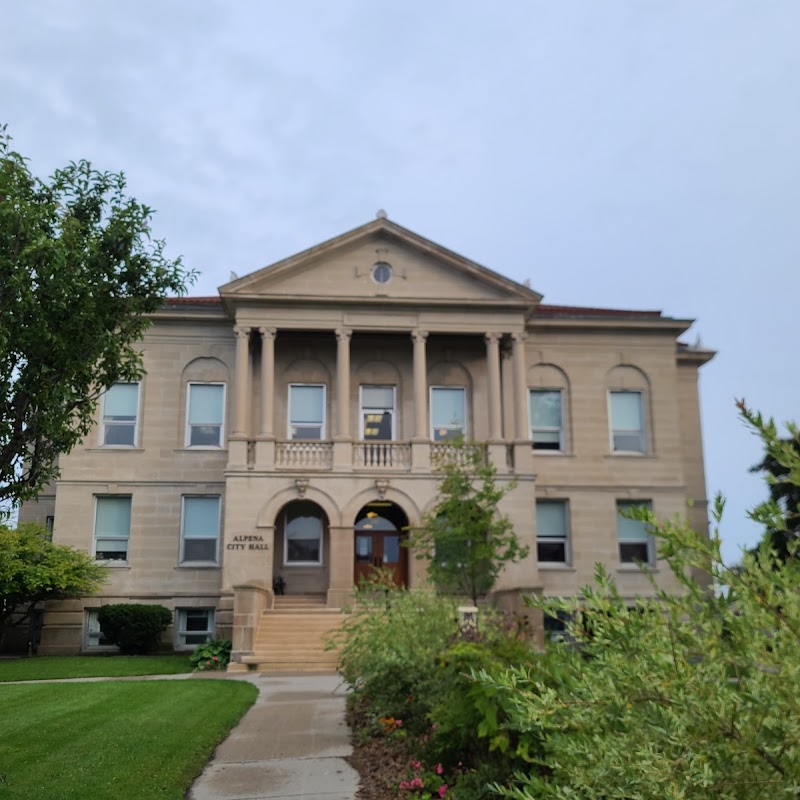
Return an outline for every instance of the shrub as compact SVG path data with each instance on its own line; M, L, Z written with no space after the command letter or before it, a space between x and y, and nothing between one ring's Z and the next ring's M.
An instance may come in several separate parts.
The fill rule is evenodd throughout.
M98 615L98 622L103 633L109 641L119 647L120 651L125 654L143 654L150 653L158 649L161 643L161 635L173 620L169 609L159 605L131 604L110 604L100 608Z
M205 643L198 645L190 656L190 661L195 671L207 671L222 670L226 669L230 661L231 649L231 640L224 640L212 639Z
M445 649L457 629L457 617L454 601L437 595L433 591L395 589L379 595L370 592L360 593L355 609L336 636L336 642L341 650L340 671L345 681L363 697L376 716L393 716L401 719L413 731L427 726L426 717L429 710L430 687L434 679L437 654Z

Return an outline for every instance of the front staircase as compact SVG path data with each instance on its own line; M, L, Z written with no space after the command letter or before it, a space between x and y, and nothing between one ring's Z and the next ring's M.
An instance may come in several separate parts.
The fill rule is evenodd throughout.
M242 662L252 670L264 673L335 673L338 663L338 651L325 649L325 636L340 626L346 616L340 610L327 608L325 595L277 595L275 599L274 608L262 612L254 635L253 654L242 658Z

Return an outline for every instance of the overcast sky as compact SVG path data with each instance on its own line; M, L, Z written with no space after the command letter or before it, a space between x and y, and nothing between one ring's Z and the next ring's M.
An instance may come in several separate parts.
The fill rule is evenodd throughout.
M211 294L236 271L240 276L368 221L383 207L394 221L543 293L547 303L651 309L698 320L688 337L720 352L702 371L701 388L709 497L718 489L729 497L724 533L729 558L760 535L744 510L765 497L765 486L747 470L760 458L760 446L736 418L735 396L781 421L798 418L797 320L800 244L800 4L795 0L614 0L483 2L459 0L241 2L124 0L2 2L3 43L0 49L0 115L38 175L83 157L102 169L126 171L131 193L158 210L153 229L202 276L191 293Z

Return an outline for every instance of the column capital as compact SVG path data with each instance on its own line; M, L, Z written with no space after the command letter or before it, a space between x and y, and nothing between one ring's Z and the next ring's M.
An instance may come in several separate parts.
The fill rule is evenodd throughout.
M251 331L251 327L249 326L236 325L234 328L234 332L236 336L240 338L249 337Z
M411 336L412 340L416 343L425 342L429 334L429 332L425 330L415 330L411 332Z
M488 332L484 334L484 338L487 344L493 344L500 341L503 335L502 333L496 332Z
M512 341L522 343L527 339L527 334L524 332L515 332L511 334Z
M260 334L263 339L274 339L277 333L277 329L273 327L259 327L258 330Z
M335 329L335 334L338 341L346 341L350 339L353 333L352 329L342 328L344 327Z

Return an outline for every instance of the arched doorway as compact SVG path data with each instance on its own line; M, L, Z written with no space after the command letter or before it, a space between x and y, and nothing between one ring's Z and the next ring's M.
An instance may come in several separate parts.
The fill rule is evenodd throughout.
M278 513L275 520L273 575L273 588L282 593L291 594L322 594L328 590L329 538L329 522L325 511L316 503L307 499L298 499L287 503Z
M357 514L354 527L354 583L358 584L369 577L377 567L387 570L398 586L406 586L408 581L408 550L400 544L406 536L408 518L404 511L393 502L376 500L365 505Z

